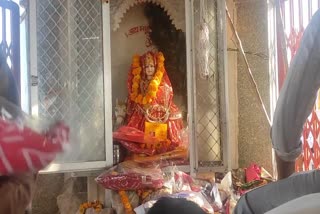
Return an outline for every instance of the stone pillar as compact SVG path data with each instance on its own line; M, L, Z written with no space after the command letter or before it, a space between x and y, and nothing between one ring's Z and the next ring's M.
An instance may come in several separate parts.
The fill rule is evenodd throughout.
M240 167L244 167L254 162L266 168L271 174L272 170L272 154L270 134L270 127L267 121L259 101L256 95L254 86L251 82L242 56L238 52L238 83L239 117L239 134L238 138L239 148L239 163ZM269 62L268 51L268 5L267 1L257 0L235 0L237 15L237 29L247 55L249 63L251 67L253 75L256 81L264 103L269 113L270 106Z

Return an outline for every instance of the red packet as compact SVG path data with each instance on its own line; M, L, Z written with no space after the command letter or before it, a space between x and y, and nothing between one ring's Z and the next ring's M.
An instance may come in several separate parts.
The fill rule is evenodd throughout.
M260 178L261 172L261 167L255 164L251 164L246 170L246 181L247 183L252 181L259 180L260 180L261 176Z

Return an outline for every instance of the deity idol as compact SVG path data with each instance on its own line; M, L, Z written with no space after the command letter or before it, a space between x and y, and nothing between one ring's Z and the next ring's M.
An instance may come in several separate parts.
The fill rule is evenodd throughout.
M181 145L181 131L183 128L183 123L181 113L178 108L173 102L173 93L172 86L164 66L164 55L160 52L155 53L153 52L148 52L142 56L134 56L130 71L128 77L128 83L127 83L129 95L127 103L127 111L126 122L127 126L135 128L152 135L153 134L157 135L151 130L165 130L164 138L168 140L170 145L168 150L172 150ZM158 135L158 137L163 139L163 136Z

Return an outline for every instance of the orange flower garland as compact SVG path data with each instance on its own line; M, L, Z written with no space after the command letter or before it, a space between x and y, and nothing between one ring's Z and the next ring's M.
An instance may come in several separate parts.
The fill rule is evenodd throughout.
M102 211L103 207L103 206L99 201L96 201L92 202L87 202L80 205L79 212L81 214L85 214L86 210L90 208L92 208L96 211L94 212L100 213Z
M142 202L154 191L152 190L137 190L137 193L140 198L140 202L141 200Z
M131 205L128 197L126 193L126 191L122 190L120 190L119 193L120 198L125 210L125 213L128 214L134 214L134 212Z
M130 95L130 99L135 102L143 105L151 103L154 98L155 98L164 73L164 63L165 59L162 53L160 51L157 55L157 62L158 62L156 71L148 87L147 92L145 95L143 95L139 93L139 88L141 79L141 75L142 68L140 64L140 56L137 56L137 55L133 57L132 68L132 73L134 76L132 80L132 91Z

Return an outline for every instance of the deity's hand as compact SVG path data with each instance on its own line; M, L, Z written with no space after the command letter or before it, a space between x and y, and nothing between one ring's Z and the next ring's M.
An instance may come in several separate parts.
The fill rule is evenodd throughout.
M170 114L170 110L169 108L162 105L156 104L158 105L152 105L147 108L146 113L146 118L149 122L166 123L168 120Z

